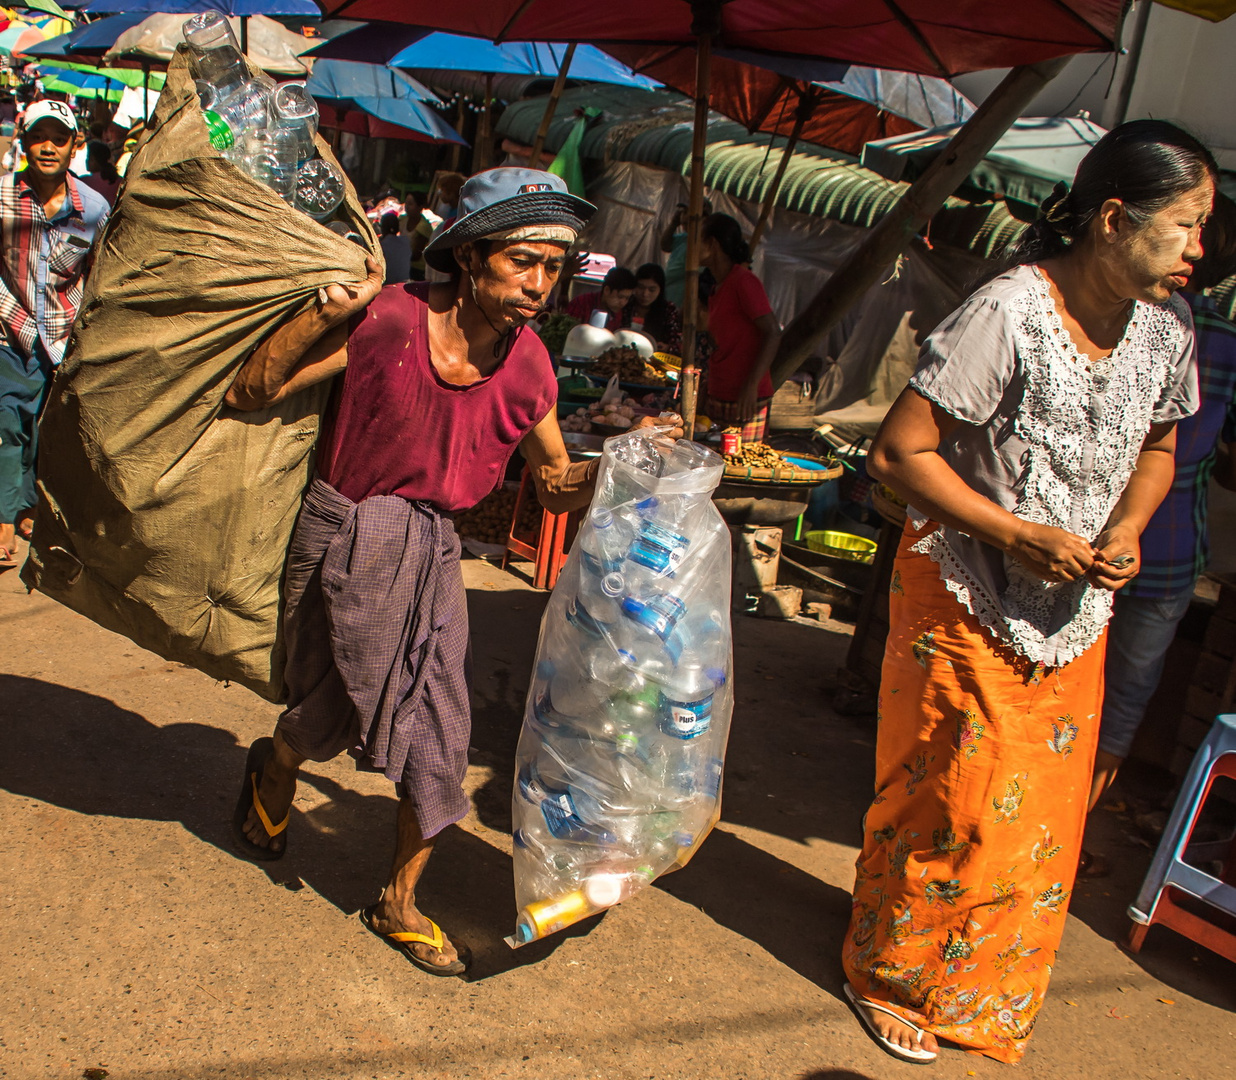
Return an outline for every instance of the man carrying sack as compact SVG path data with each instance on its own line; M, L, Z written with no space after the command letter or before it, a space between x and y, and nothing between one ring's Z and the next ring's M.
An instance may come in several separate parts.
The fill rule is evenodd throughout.
M16 533L28 537L36 503L35 470L38 420L55 367L62 362L69 334L81 300L90 249L109 212L109 205L101 195L76 180L68 170L78 130L73 110L60 101L39 101L27 109L20 141L28 160L25 170L0 178L0 238L4 257L0 261L0 320L6 339L0 346L0 571L16 566Z
M431 975L463 975L471 954L415 908L415 888L440 830L466 816L469 802L462 789L470 728L467 612L452 514L475 504L499 484L516 446L527 460L542 504L555 513L581 508L592 499L598 463L571 463L557 425L555 369L542 343L526 324L542 311L559 276L565 254L595 207L569 194L561 178L540 171L502 167L475 176L462 188L458 217L425 248L427 263L452 278L444 284L406 283L379 289L376 262L363 286L323 288L318 305L283 324L247 360L227 394L228 405L257 410L342 372L322 426L315 476L300 513L288 558L285 617L287 706L271 738L251 746L234 821L237 842L252 859L281 858L299 767L304 760L329 760L344 750L395 782L399 798L396 852L389 882L377 904L361 913L365 924Z

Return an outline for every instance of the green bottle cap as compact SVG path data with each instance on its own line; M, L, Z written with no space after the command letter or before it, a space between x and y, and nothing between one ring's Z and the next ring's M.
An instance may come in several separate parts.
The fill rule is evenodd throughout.
M234 145L234 136L227 122L217 113L211 110L205 110L202 115L209 133L211 145L216 149L223 150L230 148Z

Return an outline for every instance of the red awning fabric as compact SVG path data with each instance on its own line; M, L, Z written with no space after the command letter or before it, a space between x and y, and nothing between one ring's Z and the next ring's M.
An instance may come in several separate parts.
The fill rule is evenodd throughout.
M358 108L339 109L324 101L318 100L319 126L328 129L337 129L357 135L373 138L401 139L410 141L431 142L437 141L427 135L383 121Z
M1124 0L1019 0L1015 3L974 0L731 0L719 5L717 46L831 58L840 61L946 77L970 71L1034 63L1067 54L1110 50L1114 45ZM615 4L581 3L577 0L456 0L444 5L410 4L405 0L323 0L327 15L421 25L495 40L584 41L605 47L609 43L690 45L694 40L692 5L685 0L628 0Z
M867 142L922 130L920 125L867 102L730 58L712 57L710 107L754 131L790 137L800 108L807 114L799 139L858 157ZM683 47L655 47L612 45L607 50L629 67L689 96L695 97L695 49Z

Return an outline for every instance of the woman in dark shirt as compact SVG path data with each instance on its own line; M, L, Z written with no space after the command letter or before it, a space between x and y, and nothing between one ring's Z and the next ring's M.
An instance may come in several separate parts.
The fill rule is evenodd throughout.
M632 329L641 331L652 339L658 349L679 356L681 349L681 319L679 308L666 297L666 281L664 271L658 264L649 263L640 266L636 272L636 285L632 296L626 307L624 325Z

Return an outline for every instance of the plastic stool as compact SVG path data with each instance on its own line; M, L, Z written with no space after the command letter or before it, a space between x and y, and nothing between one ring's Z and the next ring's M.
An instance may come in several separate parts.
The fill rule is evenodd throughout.
M501 566L505 570L512 555L530 560L534 563L533 586L539 589L552 590L566 561L570 545L578 528L579 511L555 514L543 509L536 545L515 535L524 501L529 495L537 497L529 471L525 466L508 533L506 547Z
M1236 844L1232 840L1189 846L1189 838L1217 776L1236 778L1236 715L1220 715L1197 750L1148 873L1135 903L1128 910L1134 923L1129 936L1130 951L1139 952L1151 924L1163 924L1225 958L1236 962L1236 934L1178 905L1172 893L1182 892L1236 918ZM1183 861L1186 851L1193 859L1224 861L1219 879Z

